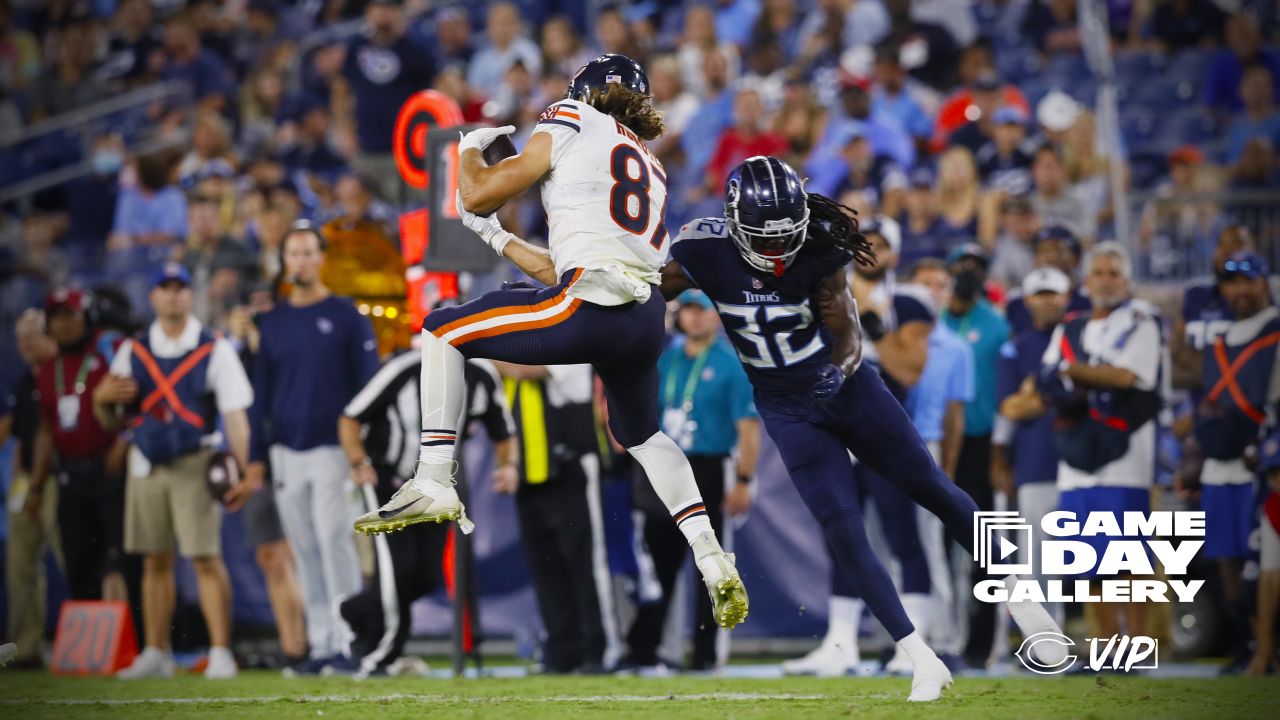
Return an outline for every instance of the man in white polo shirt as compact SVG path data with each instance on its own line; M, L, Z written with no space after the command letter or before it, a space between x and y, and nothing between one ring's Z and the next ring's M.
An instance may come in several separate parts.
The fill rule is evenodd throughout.
M1059 453L1058 485L1060 510L1075 512L1079 519L1091 512L1150 512L1150 490L1155 474L1157 417L1169 393L1170 363L1157 308L1131 296L1131 260L1121 244L1108 240L1095 246L1084 259L1085 283L1093 303L1092 312L1069 315L1055 330L1043 355L1039 386L1042 394L1053 403L1057 414L1055 444ZM1098 637L1121 633L1119 603L1100 606ZM1125 603L1126 632L1134 635L1145 630L1142 603ZM1108 537L1091 536L1080 539L1095 546L1100 558Z
M126 489L124 543L126 552L144 555L143 604L145 650L118 677L129 679L173 676L175 665L170 648L171 623L175 599L174 548L192 561L211 644L205 678L218 679L235 677L238 668L229 648L231 629L231 587L220 551L221 508L206 486L205 478L220 414L230 450L242 468L247 464L249 436L247 409L253 402L252 387L230 341L214 337L192 314L191 278L183 266L169 262L157 273L149 296L156 318L143 338L124 341L112 362L110 373L94 393L94 412L104 427L116 427L127 421L133 432ZM224 501L230 510L238 509L251 493L248 483L235 485ZM134 406L126 420L121 404Z

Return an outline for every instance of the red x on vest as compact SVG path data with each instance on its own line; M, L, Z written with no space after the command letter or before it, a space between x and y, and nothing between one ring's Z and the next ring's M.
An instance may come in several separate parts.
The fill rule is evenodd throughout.
M192 352L167 377L162 371L149 351L141 343L133 342L132 350L141 362L157 387L142 402L140 408L142 414L148 413L162 398L175 415L198 429L204 429L204 419L183 405L175 390L176 384L204 359L212 351L213 342L203 343Z
M1257 352L1280 343L1280 331L1259 338L1249 344L1233 362L1229 362L1226 354L1225 335L1218 338L1214 347L1215 358L1222 375L1206 398L1214 403L1224 390L1228 391L1239 410L1257 424L1261 425L1265 420L1265 414L1255 408L1244 395L1236 380L1236 376L1242 366Z

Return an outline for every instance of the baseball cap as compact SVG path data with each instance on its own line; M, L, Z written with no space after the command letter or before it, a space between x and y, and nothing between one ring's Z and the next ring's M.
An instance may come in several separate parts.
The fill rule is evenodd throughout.
M860 224L859 230L864 236L874 234L880 235L890 247L891 251L895 253L900 253L902 243L900 225L893 219L883 215L870 217L867 222Z
M1061 294L1067 294L1070 290L1070 281L1066 274L1057 268L1049 267L1043 267L1034 269L1024 277L1021 287L1024 295L1029 296L1044 292L1051 292Z
M1197 165L1202 163L1204 159L1204 155L1200 149L1194 145L1183 145L1172 150L1168 156L1168 161L1170 165L1177 164L1186 164Z
M1000 107L993 113L992 120L996 125L1009 124L1014 124L1023 125L1027 120L1026 113L1020 107L1012 105L1005 105Z
M978 244L974 242L967 242L953 248L948 253L946 259L946 264L950 266L954 265L967 258L972 258L976 260L985 268L989 267L989 259L984 249Z
M1036 113L1037 122L1050 131L1060 132L1069 129L1080 115L1082 111L1080 104L1069 95L1060 90L1054 90L1047 94L1037 106Z
M926 166L920 166L912 170L909 176L909 187L917 189L932 189L935 181L935 176L933 170Z
M1077 258L1081 256L1082 249L1080 241L1073 231L1063 225L1049 225L1038 231L1033 240L1033 248L1046 241L1058 241L1067 243Z
M695 305L708 310L714 309L714 304L710 299L703 291L695 289L691 289L683 292L678 296L677 301L680 307L687 305Z
M1030 196L1024 193L1007 195L1002 199L1000 209L1002 213L1011 213L1026 214L1034 212L1034 206Z
M81 290L64 288L54 291L47 296L45 303L45 309L47 313L63 310L78 311L83 311L87 309L88 299L85 293Z
M1269 272L1265 260L1254 251L1240 251L1235 253L1224 263L1221 275L1225 277L1240 276L1250 279L1265 278Z
M176 281L182 283L185 287L190 287L192 283L190 275L186 268L179 263L170 261L164 264L154 275L151 285L152 290L168 282Z

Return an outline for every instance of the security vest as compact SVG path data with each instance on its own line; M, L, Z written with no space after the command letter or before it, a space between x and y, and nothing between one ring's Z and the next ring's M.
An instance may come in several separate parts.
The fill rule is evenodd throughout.
M1232 330L1218 336L1204 351L1202 376L1204 397L1196 408L1194 419L1195 437L1205 457L1220 460L1237 460L1243 457L1246 448L1257 441L1259 429L1266 419L1267 405L1273 371L1276 361L1276 348L1280 340L1280 312L1270 308L1264 312L1270 315L1246 344L1230 345L1226 342ZM1233 323L1232 329L1238 327L1244 320Z
M1122 390L1104 389L1079 389L1058 403L1055 424L1055 444L1060 458L1070 466L1087 473L1092 473L1121 458L1128 452L1130 437L1147 423L1155 419L1162 405L1158 391L1131 388ZM1077 313L1066 316L1059 347L1062 358L1070 363L1089 362L1092 358L1084 349L1083 332L1090 319L1089 313ZM1138 327L1137 323L1115 342L1120 347Z
M151 351L148 334L133 342L131 356L132 374L138 385L140 402L139 413L131 422L134 444L152 464L163 465L200 449L204 437L215 431L216 409L211 388L207 386L208 366L215 339L207 330L201 330L198 347L180 357L156 358Z
M589 403L566 403L558 407L548 401L545 382L541 380L520 380L505 378L504 389L517 429L521 452L521 467L523 482L530 484L541 484L561 474L561 463L578 461L582 456L597 450L596 426L593 405Z

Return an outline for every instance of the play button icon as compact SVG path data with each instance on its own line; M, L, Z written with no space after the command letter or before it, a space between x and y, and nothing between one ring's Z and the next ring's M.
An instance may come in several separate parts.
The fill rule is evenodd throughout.
M1000 536L1000 560L1004 560L1017 551L1019 547L1005 538Z

